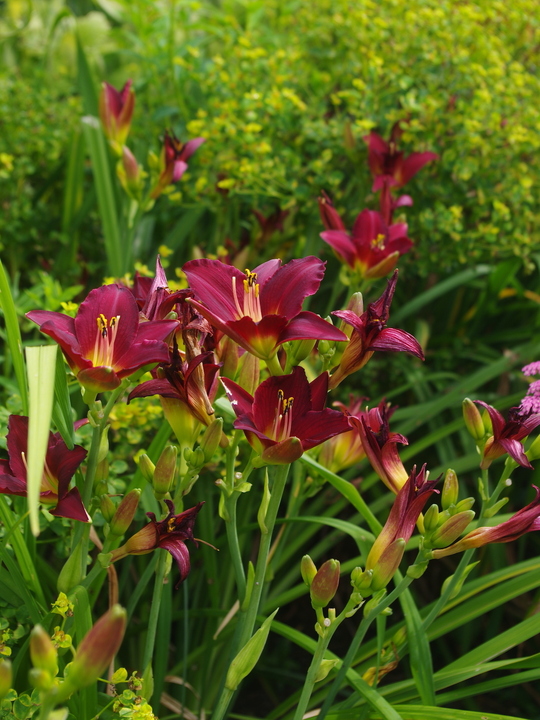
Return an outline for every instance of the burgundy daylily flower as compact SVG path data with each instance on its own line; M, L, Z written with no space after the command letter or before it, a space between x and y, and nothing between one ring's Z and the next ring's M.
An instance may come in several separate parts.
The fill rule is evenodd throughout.
M219 365L213 363L213 352L201 353L188 362L182 359L175 339L170 364L162 364L155 371L156 378L139 385L129 393L128 402L135 398L160 395L166 418L181 442L196 436L200 427L199 423L209 425L215 417L212 402L217 392Z
M404 485L409 477L402 463L397 450L397 443L408 445L408 439L401 434L389 432L389 419L393 411L383 399L378 406L365 412L361 416L355 415L349 417L349 424L358 432L364 451L376 473L388 488L396 495Z
M205 138L199 137L183 143L177 139L174 133L166 131L164 138L161 156L161 172L156 185L150 193L150 197L156 199L168 185L175 183L181 178L188 168L187 161L200 146L205 142Z
M90 518L84 506L79 491L76 487L69 489L70 480L86 457L87 451L78 444L69 450L59 434L50 432L41 486L40 499L44 505L56 505L51 511L52 515L74 519L83 522L90 522ZM7 446L9 460L0 460L0 493L27 496L27 470L26 459L28 452L28 418L24 416L10 415L8 423ZM87 420L76 423L79 427Z
M438 479L431 481L427 480L428 475L425 464L417 474L415 466L403 487L398 492L386 523L373 545L366 560L366 571L373 571L371 590L376 591L388 584L398 568L402 558L406 544L411 537L421 512L434 492Z
M204 503L200 502L195 506L176 515L174 505L171 500L164 500L169 509L169 515L164 519L158 522L154 513L148 512L147 516L152 520L137 533L128 539L125 544L112 551L111 561L114 562L128 555L140 555L149 553L158 548L164 548L172 555L178 566L180 573L180 577L176 587L187 577L190 571L190 561L189 552L185 544L188 540L193 541L197 547L197 541L192 534L196 517Z
M507 453L521 466L533 469L526 456L521 441L529 435L533 429L540 425L540 413L534 413L524 417L519 413L519 409L510 409L508 421L493 407L482 401L476 400L475 403L485 408L489 415L493 429L493 434L487 441L483 449L483 457L480 467L484 469L488 468L494 459Z
M438 155L432 152L414 153L405 157L403 152L397 151L397 144L402 132L397 122L392 129L390 140L388 144L379 134L372 132L363 138L368 146L368 163L374 179L372 190L374 192L381 190L385 185L389 187L401 187L411 180L428 162L438 159Z
M297 366L290 375L269 377L257 389L253 397L239 385L228 379L221 379L237 417L233 427L243 430L250 444L266 464L288 464L300 458L303 453L337 434L350 431L346 415L340 412L324 408L328 385L328 374L324 373L309 384L303 367Z
M99 100L99 113L105 135L111 142L115 148L120 150L120 155L122 153L121 149L125 142L129 133L135 102L135 96L132 87L132 81L128 80L120 92L108 83L104 82L102 85L102 89Z
M365 209L357 216L351 235L342 230L335 229L323 231L320 235L335 251L339 259L359 274L362 278L373 279L383 277L393 270L400 256L408 252L414 244L407 236L407 224L399 223L388 226L379 212Z
M433 558L441 558L472 548L477 548L492 543L502 543L511 542L529 532L540 530L540 489L534 486L536 493L535 499L529 504L517 512L508 520L496 526L488 527L479 527L469 533L452 545L446 548L433 550Z
M158 254L156 261L156 269L154 278L143 277L136 271L132 289L131 290L136 300L143 319L153 321L165 319L169 313L175 309L175 305L183 300L192 294L189 289L185 289L173 292L169 288L168 281Z
M318 198L319 211L322 222L326 230L346 231L346 228L339 214L336 210L331 199L326 192L322 191L322 196Z
M282 266L280 260L270 260L250 271L242 272L231 266L223 264L216 260L203 259L190 261L183 268L196 299L188 301L213 325L247 351L264 360L274 357L280 345L290 340L319 339L342 341L347 338L343 333L314 313L301 310L304 299L317 291L324 274L325 263L313 256L294 260Z
M341 317L352 329L350 339L343 352L339 365L330 378L330 389L335 388L349 375L364 366L369 360L375 351L403 351L408 352L423 360L424 354L417 340L410 334L402 330L386 327L389 317L389 313L397 281L398 271L396 270L388 282L386 290L376 302L369 304L366 311L362 313L362 307L359 308L361 314L352 310L335 311L331 314Z
M59 344L71 369L84 387L93 392L112 390L120 385L121 380L145 365L168 361L168 345L163 341L177 326L177 321L160 321L139 323L139 313L136 301L129 289L113 284L93 289L81 304L75 319L58 312L35 310L26 314L28 318L39 325L42 332L51 337Z

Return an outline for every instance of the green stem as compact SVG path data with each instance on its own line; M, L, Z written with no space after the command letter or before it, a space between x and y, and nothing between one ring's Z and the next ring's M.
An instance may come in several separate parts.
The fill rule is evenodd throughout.
M247 608L241 620L241 629L238 642L235 649L235 654L240 649L244 647L252 635L262 595L267 566L268 555L271 544L273 532L279 508L285 487L290 465L278 465L273 467L273 485L265 521L267 532L262 535L258 554L253 587ZM224 687L221 693L215 710L212 715L212 720L222 720L226 713L234 692Z
M154 588L152 599L145 647L143 657L143 661L142 665L145 672L152 661L156 639L157 627L163 590L163 585L166 572L167 562L167 552L161 548L155 551L160 553L159 559L156 569Z
M293 720L302 720L307 709L309 701L311 697L321 663L330 641L340 623L336 620L327 630L323 637L319 636L315 653L313 656L312 661L308 670L302 691L295 713Z
M227 539L237 587L239 601L242 603L246 590L246 578L241 553L237 529L237 515L236 511L239 494L240 493L236 492L226 500L226 506L229 517L226 522L226 527Z
M285 374L285 370L281 366L276 353L275 355L265 360L268 370L272 376L280 376Z

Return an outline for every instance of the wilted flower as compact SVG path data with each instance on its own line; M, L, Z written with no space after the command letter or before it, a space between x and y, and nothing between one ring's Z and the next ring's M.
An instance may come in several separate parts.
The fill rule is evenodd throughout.
M540 413L534 413L525 417L521 415L518 409L512 408L509 412L509 418L506 422L501 413L485 402L477 400L475 403L485 408L489 415L493 429L493 435L487 440L483 449L481 466L482 470L488 468L493 460L507 453L519 464L524 467L533 468L525 454L521 441L528 436L533 429L540 425Z
M313 256L294 260L282 266L278 259L268 261L250 271L242 272L231 266L223 264L216 260L202 259L188 262L183 268L196 299L189 301L209 322L247 351L264 360L274 357L280 345L290 340L313 339L346 340L346 335L314 313L301 310L304 299L317 291L324 274L325 263Z
M164 519L158 522L153 512L146 513L151 520L143 529L128 539L126 543L112 551L111 561L114 562L128 555L140 555L149 553L158 548L164 548L172 555L178 566L180 573L180 577L177 586L186 578L190 571L190 561L189 552L185 543L189 540L197 543L193 535L193 529L196 517L202 506L203 502L177 515L174 514L174 504L169 500L164 500L169 509L169 515Z
M287 464L299 459L304 452L333 436L349 430L347 418L343 413L324 408L327 393L328 377L325 372L311 383L308 382L304 369L299 366L289 375L269 377L257 389L253 397L233 381L226 379L222 380L237 417L233 427L243 430L249 442L266 464Z
M318 198L319 210L322 222L326 230L346 231L345 226L340 216L336 210L329 196L323 191L322 196Z
M335 388L348 376L365 365L376 350L383 351L403 351L408 352L423 360L424 354L417 340L410 334L402 330L386 327L389 317L390 309L397 281L398 271L396 270L388 282L386 290L376 302L369 304L367 310L360 314L352 310L334 311L333 314L341 318L352 328L350 339L342 354L339 364L330 379L330 389Z
M155 199L163 192L166 187L178 181L186 171L188 167L187 161L199 147L205 142L205 138L199 137L183 143L177 139L174 133L166 131L164 138L160 161L161 171L156 185L150 193L150 197Z
M365 209L357 217L350 236L345 230L333 229L321 233L321 237L333 248L341 261L345 263L360 276L367 279L374 279L383 277L393 270L399 257L409 251L414 243L407 237L407 224L399 223L388 226L379 212Z
M130 375L143 366L168 361L168 346L163 341L177 326L176 321L139 322L138 307L132 294L127 288L112 284L93 289L81 304L75 318L57 312L37 310L27 313L27 317L39 325L41 331L54 339L60 346L72 370L81 384L92 392L111 390L119 386L122 378Z
M503 543L510 542L529 532L540 530L540 489L534 486L536 493L536 497L531 503L517 512L508 520L498 525L491 527L479 527L469 533L449 547L433 551L433 558L440 558L473 548L477 548L492 543Z
M56 506L49 511L55 516L71 518L83 522L90 522L90 518L84 506L79 491L76 487L69 489L70 480L86 457L87 451L78 444L69 450L59 434L50 432L41 486L40 500L43 504ZM9 460L0 460L0 492L13 495L27 496L27 467L26 460L28 453L28 417L11 415L8 422L7 447Z

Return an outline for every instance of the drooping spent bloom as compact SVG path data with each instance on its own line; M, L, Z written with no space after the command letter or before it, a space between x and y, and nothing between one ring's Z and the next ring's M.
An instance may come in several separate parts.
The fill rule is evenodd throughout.
M349 423L357 432L361 440L364 451L376 473L388 488L397 495L409 477L398 454L397 443L407 445L408 441L406 437L398 433L389 432L389 420L393 411L383 399L378 405L359 416L349 416Z
M475 403L485 408L492 423L493 434L485 443L482 454L482 461L480 467L484 469L488 468L493 460L507 453L521 466L529 468L533 467L527 458L521 441L527 437L533 429L540 425L540 413L533 413L525 417L519 413L519 409L513 408L509 411L509 417L507 422L498 410L482 401L476 400Z
M439 478L432 481L428 480L428 474L425 464L417 474L415 466L406 482L398 492L386 523L373 545L366 560L366 571L373 571L371 590L375 591L385 586L394 575L401 561L406 544L409 540L420 515L427 502L434 492Z
M479 527L469 533L452 545L446 548L433 550L433 558L441 558L472 548L477 548L492 543L503 543L510 542L529 532L540 530L540 489L533 485L536 492L534 500L516 513L508 520L498 525L490 527Z
M368 163L374 179L372 191L377 192L385 186L398 188L406 184L430 161L437 160L439 156L434 152L413 153L405 157L403 152L397 150L397 144L402 134L401 126L397 123L392 127L390 141L386 142L381 136L373 132L363 138L368 146Z
M197 542L193 535L193 530L196 517L204 503L200 502L195 506L176 515L174 505L170 500L166 499L165 502L169 509L169 513L165 519L158 522L154 513L148 512L147 516L152 520L137 533L128 539L126 543L111 552L111 563L129 555L141 555L149 553L158 548L164 548L172 555L178 566L180 573L180 577L176 587L186 578L190 571L190 559L186 541L193 541L197 547Z
M79 491L76 487L69 489L71 479L85 458L87 453L85 449L78 445L69 450L59 434L50 432L49 437L40 492L40 501L47 506L55 506L49 511L52 515L74 519L83 522L91 522L82 500ZM26 416L10 415L8 423L7 446L9 460L0 460L0 492L6 494L26 496L27 492L28 425L29 421Z
M213 352L201 353L189 362L182 359L175 339L172 355L169 362L161 364L154 372L157 377L141 384L132 390L128 398L128 402L135 398L156 395L160 396L165 415L180 442L195 440L201 424L209 425L215 417L212 403L217 391L219 366L213 362Z
M330 378L330 389L335 388L349 375L364 366L369 360L375 351L403 351L408 352L423 360L424 354L417 340L410 334L403 330L386 327L389 317L390 309L397 281L398 272L396 269L393 275L388 281L387 288L378 300L369 304L366 311L362 312L362 303L356 312L352 310L335 311L331 313L341 318L352 328L349 342L344 350L337 368Z
M177 139L174 133L166 131L164 137L162 150L160 160L161 171L157 183L150 193L150 197L155 199L163 192L166 187L177 182L187 170L188 166L187 161L196 150L205 142L205 138L199 137L184 143Z
M250 353L264 360L274 357L280 345L290 340L323 339L338 341L346 340L345 334L312 312L302 311L302 305L305 298L316 293L324 275L325 263L314 256L293 260L282 266L278 259L268 261L250 271L242 272L231 266L223 264L216 260L203 259L190 261L183 268L196 299L189 301L210 323Z
M233 427L243 430L250 444L266 464L288 464L300 458L303 453L337 434L350 431L347 417L341 412L325 408L329 376L325 372L309 384L303 367L297 366L290 375L272 376L260 384L253 397L239 385L228 379L221 379L237 417Z
M538 380L534 380L529 386L526 395L521 402L519 408L519 412L521 416L526 416L532 413L540 413L540 379ZM540 361L532 362L521 369L525 376L533 376L540 375Z
M129 133L135 102L135 96L132 86L132 81L128 80L120 91L117 90L108 83L104 82L102 88L99 99L99 113L103 129L106 137L111 143L116 151L121 155L123 146Z
M346 231L346 228L339 214L336 210L329 196L323 190L322 196L318 198L319 211L322 222L326 230Z
M380 212L364 209L357 217L350 236L345 230L334 229L323 232L319 235L332 247L341 261L346 264L362 278L373 279L383 277L394 269L399 257L409 251L413 245L412 241L407 237L407 226L404 222L387 226Z
M130 375L145 365L168 361L168 347L164 340L177 326L177 321L139 322L139 313L136 301L129 289L113 284L93 289L81 304L75 318L57 312L37 310L27 313L28 318L39 325L42 332L51 337L59 344L72 371L83 386L93 392L112 390L119 386L122 379Z

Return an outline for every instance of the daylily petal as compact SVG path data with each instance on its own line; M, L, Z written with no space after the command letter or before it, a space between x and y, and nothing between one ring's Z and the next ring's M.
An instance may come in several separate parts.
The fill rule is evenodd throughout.
M320 237L331 246L334 250L350 267L354 267L356 252L356 246L352 239L345 231L333 230L328 230L320 233Z
M253 404L253 397L239 385L233 381L227 378L221 378L221 381L225 388L227 396L237 417L250 412Z
M279 344L292 340L311 339L324 339L332 341L346 341L347 337L343 332L316 314L309 311L303 311L293 318L279 335Z
M399 185L406 185L410 180L415 175L429 162L438 159L439 157L436 153L430 152L425 152L421 153L413 153L404 159L401 165L400 171L396 175Z
M78 373L77 378L84 387L93 392L100 392L114 390L120 385L121 380L111 367L91 367L83 369Z
M301 311L303 302L305 298L316 293L324 276L326 263L315 257L311 256L292 260L278 270L265 284L261 289L260 298L262 315L281 315L291 319Z
M297 437L291 437L281 442L276 443L267 448L261 453L261 457L264 462L271 465L278 464L289 464L299 459L302 455L304 451L303 444Z
M59 517L63 517L72 519L87 523L92 521L86 510L79 492L78 488L72 488L67 494L59 498L58 502L55 508L48 511L53 515Z
M9 459L9 466L13 475L18 479L23 480L26 484L26 466L22 456L27 457L28 439L28 417L16 415L10 415L8 421L8 433L6 439L7 448Z
M117 363L121 369L117 371L118 377L122 378L128 376L137 369L146 365L158 363L158 362L165 363L169 360L169 351L167 346L164 342L156 340L144 340L141 342L136 342L132 344L125 354L118 358Z
M403 351L408 352L423 360L425 359L423 351L415 337L405 331L394 328L384 328L378 335L374 341L369 344L369 350L397 351Z
M521 466L533 469L533 467L526 456L522 444L516 439L512 439L500 438L496 444L500 445L504 450L509 455ZM488 457L490 453L486 453L486 457Z
M159 541L159 546L167 550L172 556L176 562L180 573L179 579L175 586L176 589L182 581L189 575L191 565L189 551L184 542L171 536L172 537L165 537Z

